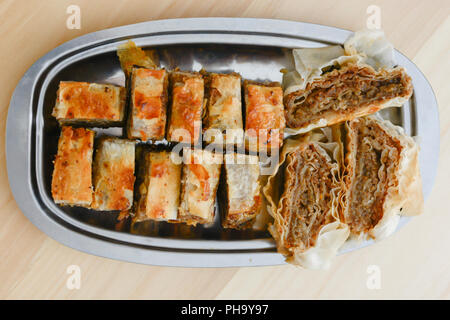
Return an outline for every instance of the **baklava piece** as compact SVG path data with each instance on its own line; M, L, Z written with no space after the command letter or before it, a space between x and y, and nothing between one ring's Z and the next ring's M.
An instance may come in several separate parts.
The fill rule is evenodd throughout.
M253 155L237 154L225 154L224 169L224 184L222 191L224 194L224 204L222 222L223 228L243 229L251 227L257 215L261 212L262 202L262 196L260 190L261 186L260 181L260 171L258 157Z
M125 88L108 84L101 84L82 82L61 81L57 93L56 103L52 113L61 125L70 124L80 124L90 126L99 126L104 127L121 125L124 119L126 92Z
M271 153L271 149L278 149L282 146L285 124L283 100L283 92L280 84L275 82L266 84L244 81L246 115L245 124L246 149L255 152L259 152L263 150L267 153Z
M165 135L166 115L168 96L168 74L166 70L160 69L133 68L131 78L130 110L127 128L127 134L129 139L139 139L143 141L152 140L163 140Z
M65 125L62 129L58 144L58 149L54 165L51 190L53 198L56 204L63 205L89 207L92 201L92 160L94 141L94 131L82 128L73 128Z
M163 221L176 220L179 205L181 178L181 170L182 164L176 164L171 158L171 152L165 151L153 151L145 150L143 156L143 180L139 186L138 193L139 193L134 220L136 222L148 220L161 220Z
M219 182L221 166L222 166L222 154L215 153L205 150L184 148L183 153L183 164L181 202L178 219L180 221L192 225L209 223L213 222L215 210L216 194Z
M192 73L176 71L170 75L170 83L172 96L171 111L167 140L173 142L182 142L196 145L199 141L201 130L202 116L204 100L204 81L202 75L198 73Z
M238 144L242 143L243 133L242 111L241 92L241 78L239 74L226 74L208 73L205 78L205 94L207 98L207 108L204 123L205 140L210 143L231 144ZM217 137L221 137L222 141L218 141Z
M113 211L117 210L124 211L131 208L133 200L133 191L135 178L134 174L135 166L135 143L128 140L110 137L100 139L95 155L94 166L94 197L92 205L92 209L103 211Z

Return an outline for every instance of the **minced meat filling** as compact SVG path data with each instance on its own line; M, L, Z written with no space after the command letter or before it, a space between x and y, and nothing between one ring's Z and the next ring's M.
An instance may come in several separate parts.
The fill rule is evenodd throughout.
M311 144L307 148L299 150L288 155L288 163L286 171L285 191L283 195L284 203L283 215L286 222L289 226L289 230L286 236L286 247L298 247L302 249L306 249L314 245L321 227L326 224L334 220L330 212L331 204L331 199L330 190L332 189L333 179L329 164L324 156L318 153L315 146Z
M296 127L304 125L324 116L324 114L331 112L345 114L353 112L358 109L374 104L381 104L391 99L407 96L411 94L411 81L402 68L390 72L384 71L376 73L372 69L365 67L350 66L338 70L334 70L324 75L322 79L308 84L305 90L300 90L289 95L286 100L287 116L288 126L292 127Z
M355 166L355 177L350 191L349 206L346 221L349 225L352 233L358 234L362 232L366 232L374 227L383 218L383 207L386 197L388 187L397 183L394 176L388 173L398 166L400 147L399 143L386 134L379 126L372 124L367 124L361 122L358 129L356 161Z

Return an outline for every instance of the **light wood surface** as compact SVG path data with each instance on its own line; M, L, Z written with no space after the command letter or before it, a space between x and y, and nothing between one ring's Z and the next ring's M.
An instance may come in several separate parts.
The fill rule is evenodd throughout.
M64 299L100 298L135 299L262 299L341 298L345 299L416 298L450 298L450 203L450 96L448 77L450 70L450 36L449 1L407 1L359 1L277 1L147 0L137 1L119 0L113 1L45 0L0 0L0 109L0 153L0 298L7 299L25 298ZM90 255L68 248L51 239L31 224L18 208L9 189L5 160L5 126L10 97L16 85L24 73L39 57L66 41L87 33L107 28L156 19L211 16L276 18L315 23L355 30L364 29L368 15L366 11L369 5L380 6L382 28L397 48L416 63L430 82L438 99L440 114L441 147L438 174L432 194L427 200L424 214L416 218L392 237L375 245L338 257L329 271L306 271L289 266L210 269L154 267L111 260ZM66 29L66 9L71 3L81 7L81 30ZM66 286L68 275L65 271L69 265L79 265L81 272L81 289L69 290ZM369 289L367 285L370 265L377 265L381 273L381 289Z

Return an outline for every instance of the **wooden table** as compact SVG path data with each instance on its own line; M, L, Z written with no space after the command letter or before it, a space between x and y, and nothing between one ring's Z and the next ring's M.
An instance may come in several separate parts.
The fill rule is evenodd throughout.
M0 67L1 73L0 170L0 299L27 298L52 298L185 299L249 299L354 298L450 298L450 233L448 229L450 225L450 96L448 76L450 72L450 25L448 0L416 1L359 1L272 1L196 0L192 1L152 0L135 1L27 0L1 0L0 5ZM369 5L377 5L381 10L381 26L395 46L418 65L431 83L438 100L440 110L441 138L440 164L433 192L426 202L425 214L416 218L392 237L375 245L338 257L329 271L304 271L291 266L209 269L154 267L111 260L90 255L68 248L49 238L28 221L18 208L9 189L5 160L5 125L10 97L17 83L27 69L41 56L64 42L86 33L113 27L156 19L213 16L277 18L316 23L354 30L363 29L372 10ZM66 28L67 6L77 4L81 10L81 30ZM81 271L81 289L68 290L66 283L69 276L66 272L69 265L78 265ZM381 272L380 289L371 289L369 284L373 265Z

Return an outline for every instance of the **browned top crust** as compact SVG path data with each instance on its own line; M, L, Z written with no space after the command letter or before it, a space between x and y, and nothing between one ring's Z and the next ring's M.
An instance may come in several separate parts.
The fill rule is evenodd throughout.
M164 139L165 134L166 116L166 112L168 96L168 73L163 69L134 68L132 73L131 98L131 107L127 132L129 138L137 138L145 141L149 139L154 140L160 140Z
M89 206L92 200L92 159L94 136L94 131L82 128L73 128L65 125L62 129L58 144L58 150L54 164L54 168L52 180L52 194L54 201L58 204L70 205Z
M134 174L135 160L135 142L117 138L108 137L101 140L95 156L94 171L94 197L92 205L92 209L104 211L121 210L126 210L130 209L132 205L134 184L135 178Z
M252 151L258 151L262 148L269 150L272 148L278 148L282 147L285 122L283 100L283 91L279 83L271 83L265 84L246 81L244 83L245 97L246 119L245 123L246 137L251 140L257 139L253 146L251 142L247 148Z
M178 71L172 73L170 77L172 95L171 112L167 140L175 142L185 142L195 144L200 139L202 115L204 99L204 81L202 75L198 73L191 73Z
M122 121L124 116L125 94L125 88L106 84L100 84L83 82L61 81L59 87L56 102L52 115L60 121L103 121L118 122Z

